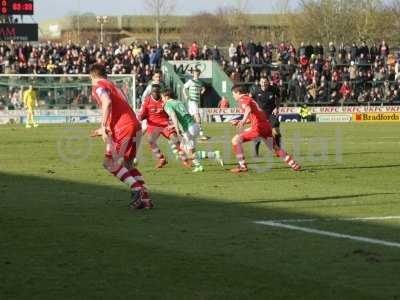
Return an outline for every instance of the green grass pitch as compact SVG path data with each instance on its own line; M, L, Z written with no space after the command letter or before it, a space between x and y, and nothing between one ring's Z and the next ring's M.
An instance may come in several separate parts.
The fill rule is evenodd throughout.
M342 220L348 218L400 216L400 155L399 124L283 124L286 148L301 161L305 171L294 173L277 159L265 156L261 159L251 158L251 145L246 145L251 169L250 174L234 175L226 171L236 163L228 143L235 130L228 125L213 125L206 128L207 133L214 137L209 143L200 143L199 149L221 149L228 165L224 169L213 162L205 162L206 172L194 175L172 159L165 169L155 170L148 146L143 142L140 157L140 166L157 207L151 211L132 211L127 208L128 196L127 188L104 171L101 165L103 146L100 140L89 141L86 137L94 127L89 125L44 126L29 130L19 126L0 126L0 299L332 299L400 299L400 248L256 224L255 221L309 219L314 221L285 224L360 237L400 243L400 219ZM166 150L164 140L161 147Z

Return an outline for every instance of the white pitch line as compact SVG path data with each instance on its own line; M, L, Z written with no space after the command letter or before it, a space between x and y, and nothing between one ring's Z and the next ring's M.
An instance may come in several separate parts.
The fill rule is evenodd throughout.
M385 220L393 220L400 219L400 216L385 216L383 217L362 217L342 218L334 218L320 219L316 218L302 219L285 219L269 220L266 222L273 222L290 223L294 223L319 222L317 221L322 222L343 221L364 221Z
M338 220L349 221L358 220L362 221L377 220L387 220L400 219L400 216L386 216L382 217L364 217L346 218L340 219Z
M338 238L344 239L348 239L368 243L381 245L391 247L395 247L400 248L400 243L393 242L375 239L368 238L360 236L355 236L343 234L338 233L334 232L320 230L304 227L289 225L275 222L257 221L256 224L259 224L274 227L304 232L312 234L320 235Z

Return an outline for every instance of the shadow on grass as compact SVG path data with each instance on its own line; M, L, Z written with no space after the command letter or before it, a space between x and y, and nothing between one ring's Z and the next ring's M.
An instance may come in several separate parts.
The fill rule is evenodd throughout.
M396 195L396 193L366 193L362 194L358 194L346 195L337 196L319 197L315 197L295 198L291 198L276 200L258 200L250 202L243 202L231 203L234 204L240 205L249 204L275 203L288 202L298 202L319 201L341 200L344 200L356 198L362 198L372 196L394 195Z
M400 164L380 164L382 165L362 166L347 166L327 165L317 165L310 167L310 169L319 170L319 168L325 168L331 170L352 170L375 169L379 169L396 168L400 168Z
M224 203L209 199L159 193L152 193L158 208L151 211L132 211L127 209L127 192L121 187L96 185L41 177L14 175L0 173L0 299L9 299L229 299L393 299L400 294L398 283L400 263L396 249L293 232L256 225L252 221L274 218L299 218L298 214L282 209L250 206L245 203ZM360 232L396 236L399 228L373 224L363 224ZM311 201L365 197L378 194L359 194L317 198L277 200L272 199L267 202L288 201ZM378 262L361 257L356 253L367 253L368 249L380 257Z

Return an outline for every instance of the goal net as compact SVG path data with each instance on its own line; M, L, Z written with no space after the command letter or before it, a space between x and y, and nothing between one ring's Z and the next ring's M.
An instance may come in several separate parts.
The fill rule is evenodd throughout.
M92 109L96 108L96 104L94 100L91 96L92 85L89 75L58 75L48 74L44 75L32 74L0 74L0 102L5 109L12 110L17 110L23 107L23 92L32 85L38 96L39 109ZM136 95L135 76L131 75L109 75L108 79L115 83L123 92L126 96L129 103L136 110Z

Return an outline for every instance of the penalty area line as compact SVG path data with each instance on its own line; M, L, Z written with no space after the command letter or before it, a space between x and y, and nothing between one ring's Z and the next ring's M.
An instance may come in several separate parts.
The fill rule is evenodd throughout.
M360 236L356 236L321 230L305 227L290 225L276 222L264 221L257 221L253 223L277 228L281 228L290 230L299 231L311 234L331 237L343 239L347 239L357 241L373 244L383 245L384 246L400 248L400 243L382 240L369 238Z

